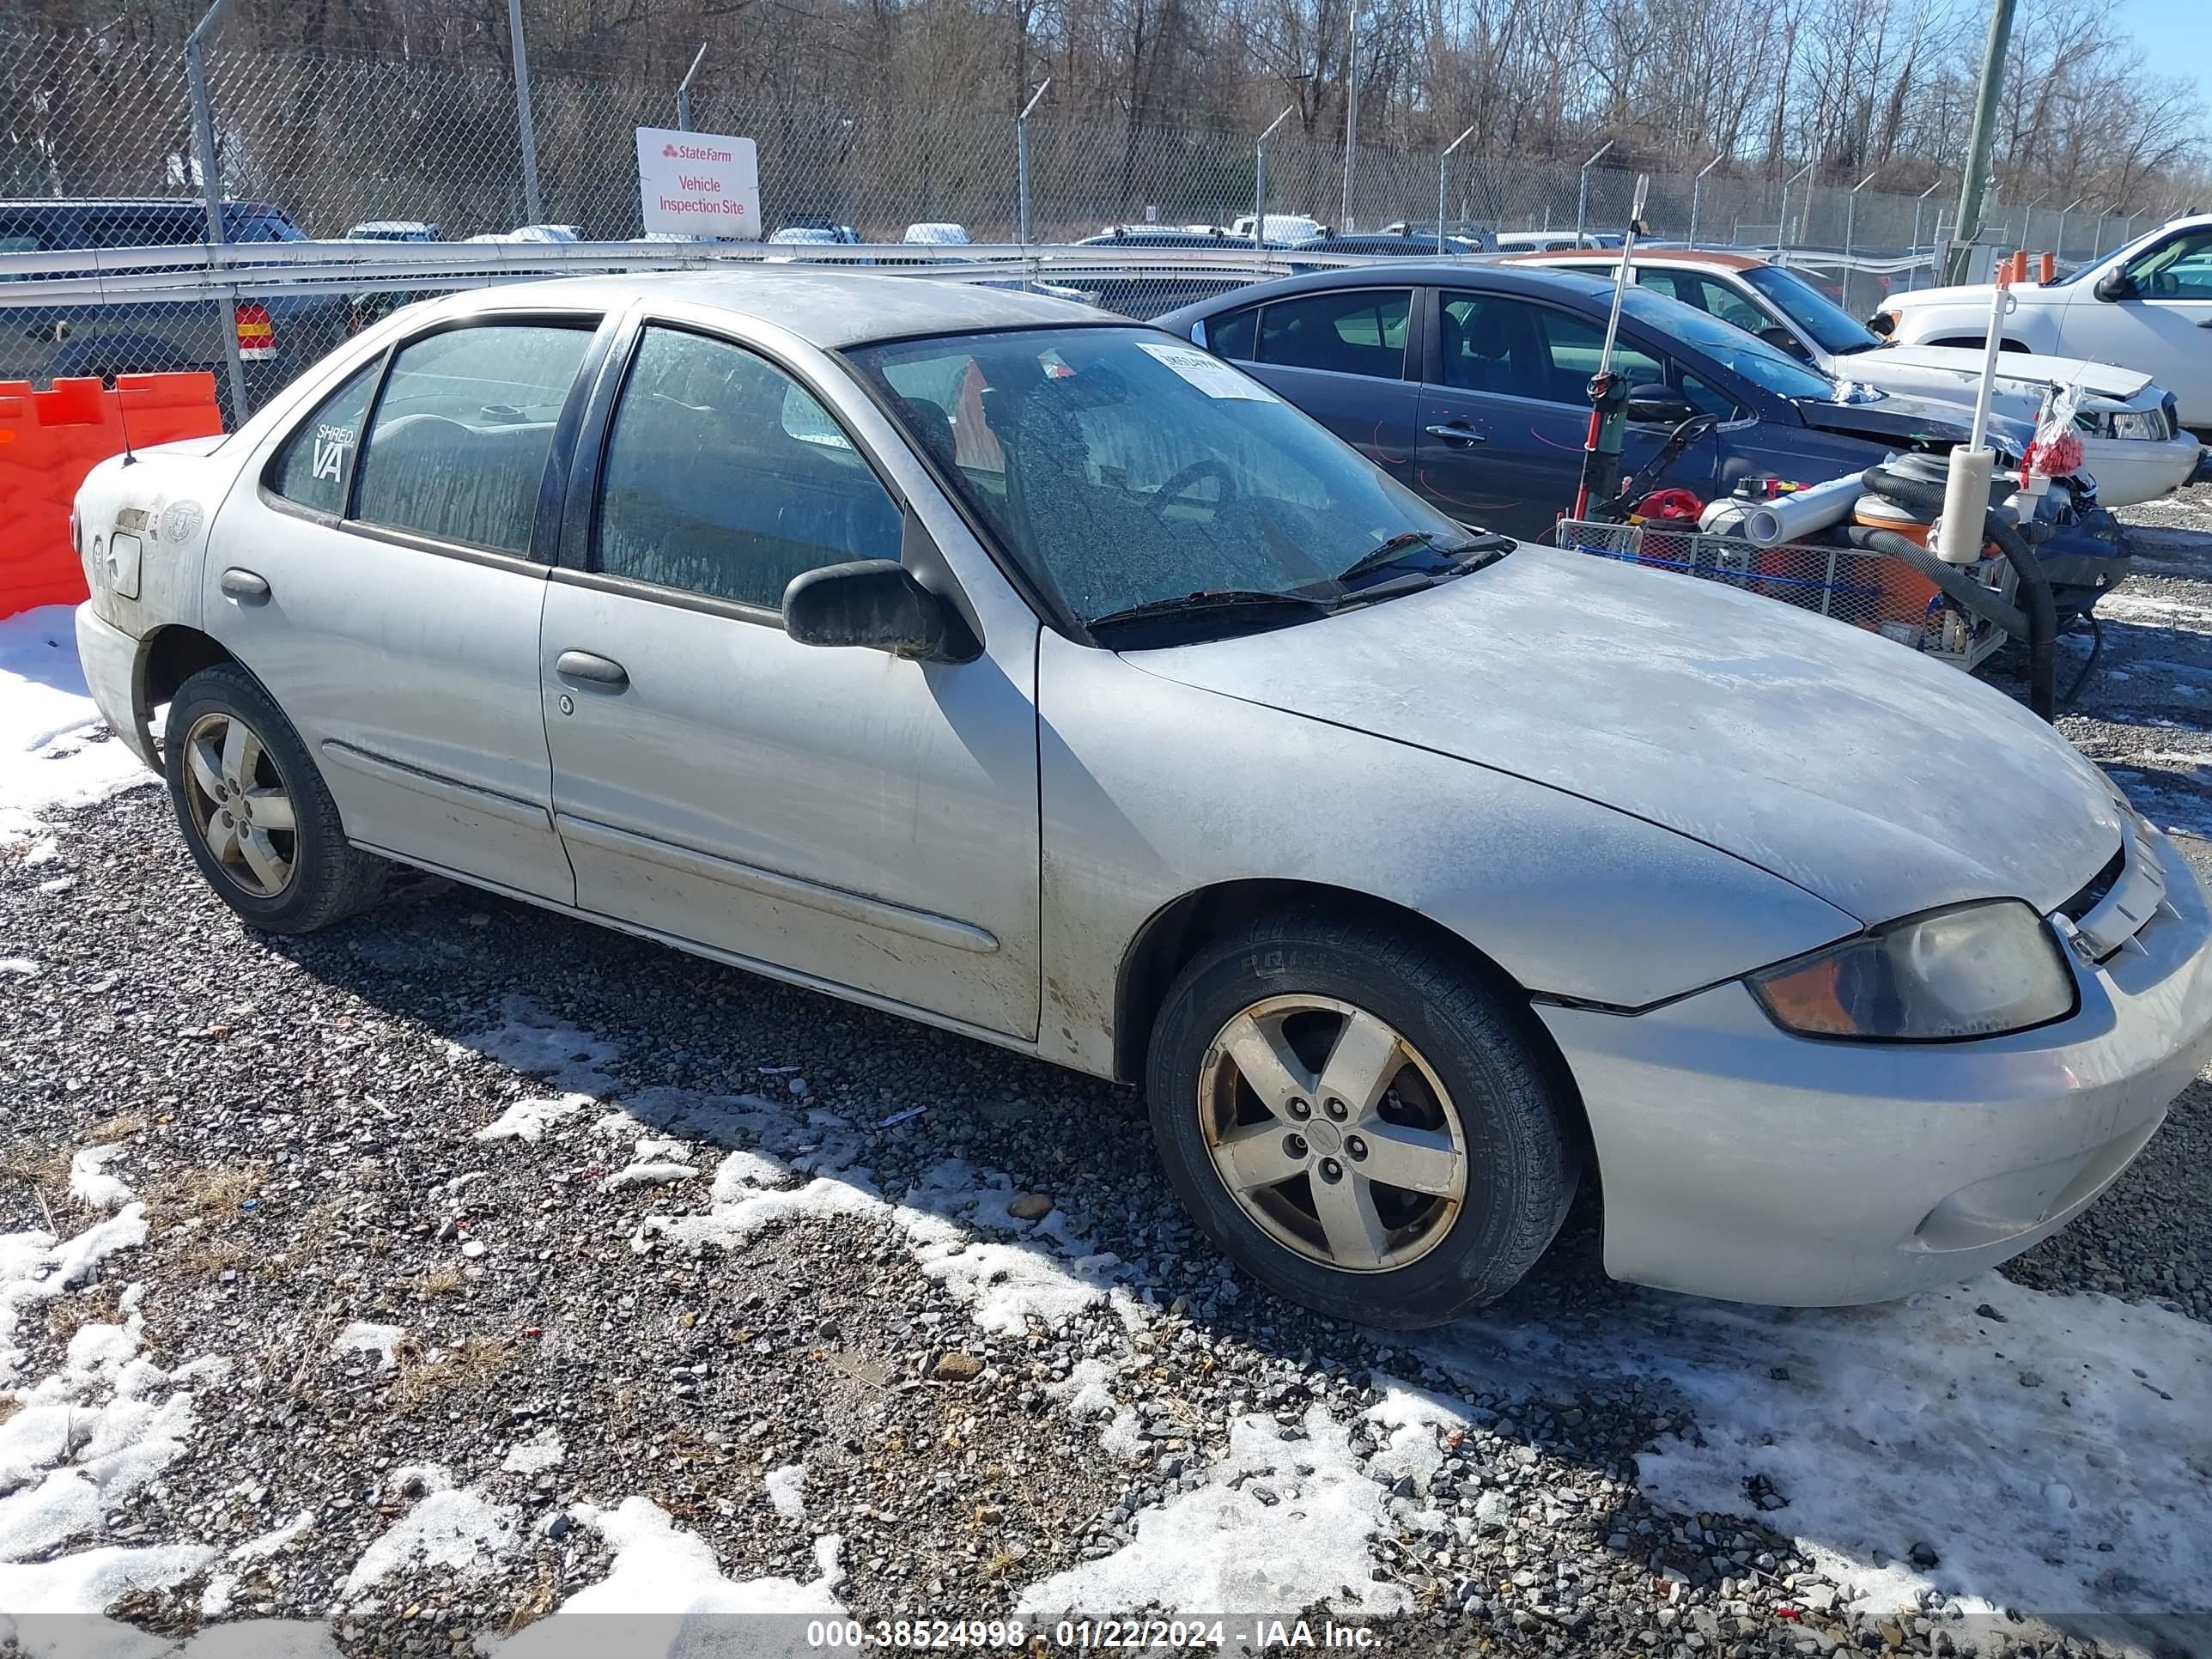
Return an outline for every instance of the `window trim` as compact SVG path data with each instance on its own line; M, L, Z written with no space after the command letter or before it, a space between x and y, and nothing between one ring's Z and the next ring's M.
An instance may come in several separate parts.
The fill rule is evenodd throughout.
M1695 362L1676 348L1658 346L1632 325L1632 319L1624 315L1618 331L1618 341L1661 363L1669 374L1665 384L1679 392L1680 376L1693 375L1717 393L1733 399L1734 414L1723 419L1723 424L1768 418L1768 410L1753 399L1747 398L1736 375L1717 364ZM1441 326L1431 331L1437 348L1425 370L1424 384L1441 392L1462 396L1499 398L1541 409L1587 410L1587 403L1564 403L1515 393L1479 391L1449 386L1442 379ZM1572 308L1538 295L1505 288L1486 289L1462 285L1454 288L1433 287L1431 291L1438 317L1449 294L1461 293L1474 298L1514 301L1590 325L1594 320Z
M781 610L611 573L599 568L599 536L606 461L617 422L647 332L656 328L684 333L738 350L765 362L806 392L846 439L890 502L901 520L901 563L913 506L888 474L872 448L854 433L832 404L799 368L777 351L707 323L639 309L626 316L595 380L568 483L571 506L563 513L554 580L785 631Z
M1425 361L1425 331L1421 325L1420 283L1385 282L1377 283L1340 286L1332 283L1301 292L1279 295L1253 307L1242 307L1255 311L1252 349L1261 352L1267 314L1279 307L1326 296L1404 292L1408 301L1406 341L1402 350L1400 371L1395 377L1370 375L1353 371L1314 368L1295 363L1273 362L1257 354L1251 359L1222 359L1226 362L1309 374L1321 374L1366 385L1420 385L1420 380L1407 373L1407 366Z
M345 511L352 495L354 467L348 466L343 498L336 514L313 507L280 493L271 483L271 476L294 441L354 375L365 370L373 371L368 402L364 404L361 428L356 445L357 453L365 440L369 416L375 406L396 346L389 343L380 352L362 358L305 409L270 447L255 480L260 502L273 511L327 528L338 528L345 524Z

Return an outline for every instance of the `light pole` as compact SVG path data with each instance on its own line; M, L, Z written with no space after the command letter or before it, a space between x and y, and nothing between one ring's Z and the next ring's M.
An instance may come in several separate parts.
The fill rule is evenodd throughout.
M2086 197L2079 197L2060 210L2057 231L2054 250L2055 258L2061 262L2065 258L2064 242L2066 222L2071 212L2086 200Z
M1437 189L1437 252L1440 257L1446 252L1445 218L1447 191L1447 163L1449 157L1477 128L1471 125L1443 150L1438 157Z
M1687 241L1690 248L1694 250L1697 245L1702 185L1704 179L1714 170L1723 158L1717 155L1694 176Z
M1357 51L1357 4L1348 7L1346 76L1347 80L1345 149L1340 227L1345 233L1353 229L1352 199L1356 156L1358 87Z
M1939 175L1938 179L1916 198L1911 252L1914 262L1911 270L1911 287L1917 289L1919 276L1918 252L1923 207L1929 197L1941 188L1942 182Z
M1808 163L1800 171L1785 180L1783 189L1779 216L1777 230L1776 252L1782 252L1788 238L1788 204L1790 188L1798 179L1810 178L1818 164L1816 161Z
M1263 131L1255 143L1255 202L1252 235L1255 260L1255 273L1264 273L1266 266L1264 250L1267 192L1267 177L1265 151L1267 141L1295 111L1294 106L1285 108Z
M1048 77L1039 85L1018 117L1018 240L1025 246L1031 241L1030 151L1029 132L1030 116L1052 82Z
M702 40L690 66L680 82L676 93L677 127L683 131L693 131L690 100L690 88L692 82L702 64L708 45Z
M1984 191L1990 168L1998 105L2016 0L1996 0L1985 46L1968 152L1963 166L1960 197L1945 280L1954 283L1963 280L1968 252L1980 233Z
M1580 171L1576 228L1577 243L1579 247L1585 229L1589 171L1614 145L1615 140L1608 139L1583 166Z

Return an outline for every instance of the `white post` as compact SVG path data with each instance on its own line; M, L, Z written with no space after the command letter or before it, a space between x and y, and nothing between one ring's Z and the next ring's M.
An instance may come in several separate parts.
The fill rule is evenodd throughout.
M1267 191L1265 148L1267 140L1294 112L1295 106L1285 109L1262 132L1255 144L1255 204L1252 234L1255 274L1264 274L1266 269L1265 246L1265 228Z
M1357 50L1357 27L1358 7L1356 3L1348 7L1347 28L1347 94L1345 148L1340 230L1348 233L1354 228L1352 215L1353 185L1356 159L1358 101L1358 89Z
M2053 250L2055 259L2063 262L2064 258L2064 242L2066 222L2071 212L2086 200L2086 197L2078 197L2060 211L2057 232Z
M1586 225L1589 175L1590 170L1614 145L1615 141L1610 139L1584 163L1580 170L1576 230L1577 244L1580 246Z
M1845 308L1849 310L1849 296L1851 276L1856 195L1879 172L1876 168L1851 188L1847 198L1847 212L1843 248L1843 270L1839 286L1845 298Z
M677 90L676 100L678 129L689 131L693 130L690 100L690 88L693 80L703 61L707 43L702 41Z
M1913 226L1911 254L1915 261L1911 270L1909 288L1917 289L1919 283L1919 266L1917 263L1919 250L1919 238L1923 205L1929 197L1942 188L1942 181L1939 175L1939 179L1916 199Z
M529 223L543 223L543 208L540 192L526 51L520 0L508 0L509 28L526 204Z
M1816 161L1808 163L1806 167L1786 179L1783 189L1779 217L1777 232L1776 248L1778 254L1784 251L1789 237L1788 204L1790 188L1798 179L1808 178L1814 172L1817 165Z

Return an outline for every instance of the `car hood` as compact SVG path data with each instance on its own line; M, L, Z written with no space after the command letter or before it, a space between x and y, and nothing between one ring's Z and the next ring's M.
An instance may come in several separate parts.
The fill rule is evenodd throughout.
M2121 819L2110 782L2054 730L1992 687L1881 637L1724 586L1570 551L1526 545L1488 568L1405 597L1274 631L1126 654L1131 663L1176 683L1454 757L1578 795L1717 848L1786 879L1869 924L1978 897L2020 896L2047 913L2088 884L2120 844ZM1341 811L1325 779L1312 781L1316 810Z
M1971 438L1972 410L1936 398L1886 392L1882 397L1863 403L1839 403L1808 399L1794 400L1808 426L1899 447L1923 441L1939 446L1964 444ZM1993 413L1989 428L1996 447L2014 458L2023 454L2033 434L2027 422Z
M2143 410L2158 410L2160 392L2142 369L2122 369L2109 362L2093 362L2081 356L2045 356L2040 352L2000 352L1997 356L1997 386L2018 383L2039 395L2047 385L2075 385L2089 393ZM1969 397L1982 381L1982 351L1972 345L1879 345L1869 352L1858 352L1838 360L1848 374L1857 368L1917 369L1944 376L1943 385L1963 385Z

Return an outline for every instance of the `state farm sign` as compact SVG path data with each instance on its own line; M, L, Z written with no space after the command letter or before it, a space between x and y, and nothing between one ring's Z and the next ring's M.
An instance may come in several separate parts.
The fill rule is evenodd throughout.
M644 231L756 240L761 235L756 148L752 139L640 126L635 131Z

